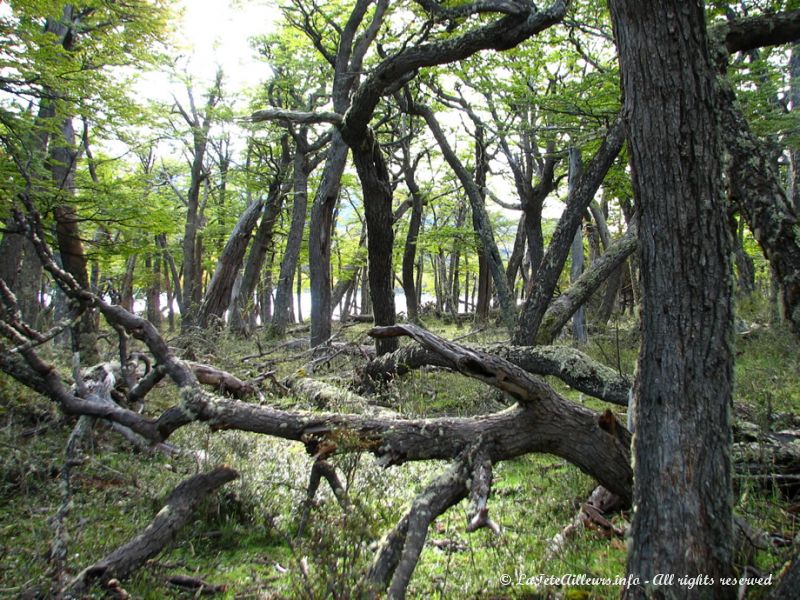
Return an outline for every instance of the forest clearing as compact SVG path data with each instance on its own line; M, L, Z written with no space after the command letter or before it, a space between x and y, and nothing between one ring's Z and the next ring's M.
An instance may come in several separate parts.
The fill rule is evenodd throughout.
M30 598L609 598L795 598L800 596L800 416L800 10L792 2L552 1L542 7L527 0L287 1L173 5L162 0L11 1L0 4L0 511L0 596ZM237 45L238 67L225 63L231 36L248 39L248 53ZM192 33L192 21L218 25L214 40ZM216 50L215 65L192 47ZM261 28L242 15L268 14Z

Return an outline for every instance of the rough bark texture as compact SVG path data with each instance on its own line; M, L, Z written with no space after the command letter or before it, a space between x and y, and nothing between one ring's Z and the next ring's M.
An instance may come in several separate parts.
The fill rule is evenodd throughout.
M642 276L642 341L635 394L635 490L628 572L642 583L625 591L627 598L731 598L736 591L718 582L731 574L733 534L731 468L732 312L731 236L722 186L722 147L716 112L715 68L709 55L702 3L613 0L609 2L619 50L631 150L634 190L641 212L640 232ZM692 588L648 584L658 572L714 577L715 585Z
M371 130L367 130L363 138L345 138L352 150L354 162L361 182L364 199L364 210L367 227L368 271L369 288L375 324L383 326L394 324L396 318L394 296L394 274L392 266L392 257L394 241L392 202L393 195L388 169L381 149ZM376 339L376 349L379 354L391 352L397 348L397 340L393 338Z
M42 267L29 240L23 235L15 231L16 227L13 217L9 217L6 223L2 241L0 241L0 278L6 282L10 289L16 296L24 319L29 323L35 326L41 310L39 299L42 277Z
M266 200L264 205L262 218L254 236L250 251L247 258L244 271L238 293L233 302L230 320L230 328L237 333L247 335L255 325L254 293L259 282L267 255L272 243L274 226L281 211L285 195L284 184L283 180L287 169L291 163L292 157L287 135L281 139L281 155L276 171L270 184Z
M764 252L781 287L780 292L785 316L795 333L800 336L800 228L798 216L779 179L776 164L771 160L762 143L751 131L744 116L736 105L733 90L728 83L721 81L721 112L726 149L731 155L730 167L727 172L730 183L731 202L740 209L756 239Z
M239 476L235 471L226 467L218 467L212 471L194 476L179 484L168 497L164 506L149 525L136 537L83 571L60 593L66 598L80 598L95 581L105 586L112 578L124 578L161 551L175 539L180 529L188 523L198 503L215 490Z
M56 238L62 263L66 271L71 274L82 287L88 290L89 282L87 264L79 229L79 219L76 207L68 203L75 193L74 175L77 164L78 152L75 145L75 135L71 117L67 117L62 122L59 134L50 142L49 159L54 184L58 194L62 197L59 204L53 209L56 222ZM93 310L86 312L73 329L73 342L80 351L84 359L90 363L98 362L99 357L97 347L97 329Z
M313 346L320 345L331 337L331 313L332 315L330 260L334 208L338 199L341 179L347 159L349 149L338 132L334 131L321 178L311 210L309 236L309 255L311 302L311 322L310 339Z

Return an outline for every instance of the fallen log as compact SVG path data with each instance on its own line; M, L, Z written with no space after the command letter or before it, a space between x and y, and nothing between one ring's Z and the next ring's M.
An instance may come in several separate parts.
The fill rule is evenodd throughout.
M733 457L735 466L736 476L741 479L752 479L761 487L775 486L789 497L796 497L800 491L800 430L785 430L774 432L764 431L755 424L740 420L735 424L734 431Z
M193 476L179 484L168 497L163 508L159 511L151 523L138 536L79 573L61 592L61 596L67 598L80 598L95 582L106 586L110 580L124 578L160 552L176 538L178 532L190 519L197 504L216 489L238 477L236 471L227 467L218 467L210 472Z
M496 344L476 351L500 357L532 374L554 376L578 391L614 404L627 407L631 385L628 379L576 349L565 346L551 346L525 347ZM405 346L391 353L375 358L359 371L360 386L369 391L376 382L383 382L397 376L401 376L412 370L427 366L449 368L450 362L437 351L418 346Z

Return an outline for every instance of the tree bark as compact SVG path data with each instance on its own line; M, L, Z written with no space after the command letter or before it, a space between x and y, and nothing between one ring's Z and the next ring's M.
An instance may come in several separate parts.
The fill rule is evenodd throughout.
M332 309L331 298L331 279L330 266L331 238L333 231L333 212L338 199L341 179L349 150L338 131L334 131L323 170L323 174L315 196L311 211L309 237L309 254L311 301L311 322L310 339L312 346L320 345L330 338Z
M583 275L584 263L583 230L582 222L578 224L572 243L570 253L572 258L570 272L570 281L572 285ZM573 315L573 341L579 345L584 344L588 341L586 327L585 312L583 303L578 306ZM570 191L574 192L574 187L577 183L578 178L582 169L582 163L579 151L575 148L569 148L569 183Z
M566 346L550 346L524 347L504 345L494 345L474 350L498 356L532 374L544 376L555 376L571 387L586 394L620 406L627 406L631 389L631 382L608 367L594 360L579 350ZM402 376L412 370L428 366L449 367L449 363L437 353L418 346L405 346L392 353L378 357L367 363L361 372L360 386L371 389L374 382L382 382Z
M255 325L256 312L255 307L254 294L262 276L262 270L273 239L274 226L282 209L286 190L284 177L292 159L287 135L281 138L281 154L276 170L270 183L266 199L263 205L262 217L253 239L247 259L238 293L234 299L230 317L230 329L241 335L249 335Z
M634 191L641 211L642 337L634 404L635 436L634 514L631 527L632 543L628 558L628 573L641 581L623 592L626 598L733 598L736 591L719 580L732 575L733 509L731 475L732 313L731 235L722 187L722 159L724 155L718 123L714 65L710 57L702 3L611 0L610 6L619 52L630 141ZM713 577L714 585L693 587L658 587L649 583L658 572Z
M402 263L402 282L406 303L408 321L417 322L419 318L419 305L417 299L417 293L414 270L417 256L417 241L422 220L423 204L423 198L415 179L415 168L416 164L412 165L408 147L403 145L403 176L412 200L412 210L405 242Z
M56 238L62 263L66 271L71 274L79 285L85 289L89 289L89 281L86 258L80 235L78 214L74 206L65 202L61 202L53 210L56 223ZM50 141L49 160L53 181L58 194L70 198L74 196L75 190L74 179L78 156L78 152L75 143L75 135L71 117L63 118L58 136ZM81 318L78 324L73 327L73 345L81 352L82 358L91 364L99 361L97 346L97 329L94 310L89 310Z
M176 487L168 497L164 506L149 525L140 534L93 565L85 569L60 592L62 597L79 597L88 591L91 585L96 582L105 586L112 578L125 578L175 540L179 531L189 522L197 505L208 495L223 485L237 478L238 474L230 468L218 467L208 473L196 475L184 481Z
M386 326L394 324L396 319L394 298L392 258L394 240L392 202L392 190L387 166L381 149L372 131L368 129L362 139L353 138L345 139L353 151L353 158L363 189L365 219L367 226L368 272L370 296L376 325ZM391 352L397 348L397 338L376 339L376 351L380 354Z
M566 208L554 233L537 274L529 284L530 288L513 335L513 342L518 345L530 345L534 343L543 317L551 301L559 277L562 271L576 231L583 219L583 215L623 145L625 129L622 119L618 119L610 128L603 143L580 177L574 189L574 193L569 196Z
M305 145L305 139L300 139L297 144L293 164L293 203L291 223L280 268L280 273L276 293L272 323L272 330L278 335L284 335L288 323L289 307L292 301L292 287L301 249L306 218L308 198L308 180L310 167L307 153L301 145ZM299 135L305 138L305 130Z
M735 102L735 94L730 84L720 78L720 108L726 149L731 156L727 173L730 182L729 189L731 203L740 209L769 262L780 285L780 291L785 317L795 334L800 336L800 230L798 216L791 201L787 196L778 176L776 166L765 150L761 141L751 132L748 124Z
M176 107L191 130L191 146L192 150L190 170L190 184L186 196L186 204L187 212L182 243L183 255L183 283L182 296L184 304L182 308L182 330L196 324L196 313L200 307L197 299L201 298L202 281L201 262L201 241L198 239L201 227L200 202L200 191L207 177L205 169L205 157L207 148L209 131L214 120L213 110L221 97L222 71L218 70L212 87L209 91L206 105L201 115L195 107L192 90L187 88L190 104L189 112L175 100Z
M239 274L250 239L253 230L262 211L263 205L262 200L258 200L245 209L234 227L218 260L216 268L198 313L197 320L201 327L208 327L216 321L222 322L225 312L230 304L234 282Z
M568 320L580 306L584 305L595 291L607 280L619 271L620 267L629 256L636 250L638 241L636 226L632 225L626 234L615 243L611 245L603 255L580 277L574 281L570 288L551 303L544 315L536 340L540 344L551 344Z

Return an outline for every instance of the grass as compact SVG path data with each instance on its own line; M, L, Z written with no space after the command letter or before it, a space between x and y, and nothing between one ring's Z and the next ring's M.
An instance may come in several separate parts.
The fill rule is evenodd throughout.
M188 594L166 584L167 577L180 573L228 586L223 598L356 598L365 591L360 586L380 538L391 529L427 481L446 468L443 463L409 464L384 470L366 453L333 458L354 502L348 512L341 509L326 486L320 489L304 536L296 535L311 463L302 445L240 432L215 432L196 424L179 430L171 441L180 447L204 450L207 458L199 462L189 457L170 459L157 454L133 454L124 442L99 424L73 479L73 504L66 523L70 533L68 567L75 573L136 534L150 521L167 493L183 478L217 464L229 464L242 476L204 504L171 547L122 584L135 598L187 598ZM489 512L504 530L499 537L485 530L467 535L465 502L435 521L409 589L409 598L617 598L618 586L536 586L525 582L538 575L581 574L613 578L625 573L626 541L593 529L579 530L559 555L550 551L551 540L570 523L594 486L591 479L558 457L531 455L496 465ZM49 520L60 502L59 479L65 441L75 421L61 416L49 402L0 377L0 597L13 597L35 585L45 596L52 583L48 573L47 553L52 534ZM736 402L745 405L768 426L780 429L782 417L767 417L776 413L796 413L800 402L800 347L790 335L762 327L736 337ZM420 369L389 386L379 401L408 416L470 415L498 410L508 401L477 381L451 373ZM777 489L757 487L745 480L737 486L737 512L761 529L791 538L797 535L796 506ZM597 359L630 376L634 373L637 351L636 327L622 322L605 333L593 335L585 350ZM258 352L255 345L223 335L204 338L194 347L197 358L245 376L256 375L260 367L243 365L241 357ZM316 369L314 376L346 381L355 360L342 355ZM754 564L765 572L777 572L788 556L785 548L757 552ZM147 410L155 414L176 400L173 389L164 385L148 401ZM489 329L463 342L479 346L505 338L502 332ZM560 392L595 409L607 407L552 380ZM465 335L468 329L432 322L431 329L447 337ZM281 377L290 375L308 358L271 365ZM364 341L365 325L345 330L346 340ZM624 529L630 514L615 515L614 524ZM304 407L302 400L290 399L282 403ZM278 354L284 358L302 353L296 350ZM519 585L504 586L504 575Z

